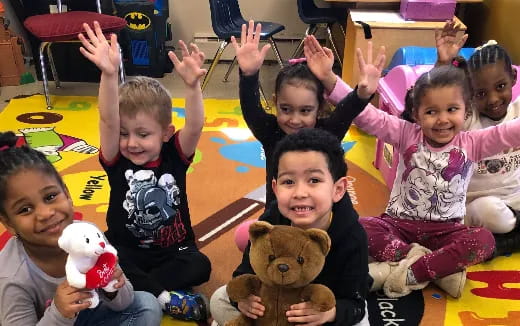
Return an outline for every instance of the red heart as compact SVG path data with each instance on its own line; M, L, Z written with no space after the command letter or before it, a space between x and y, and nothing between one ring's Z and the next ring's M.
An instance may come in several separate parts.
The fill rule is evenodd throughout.
M111 280L112 276L114 272L117 261L117 257L111 253L103 253L98 259L94 267L91 268L86 274L86 289L93 289L105 287Z

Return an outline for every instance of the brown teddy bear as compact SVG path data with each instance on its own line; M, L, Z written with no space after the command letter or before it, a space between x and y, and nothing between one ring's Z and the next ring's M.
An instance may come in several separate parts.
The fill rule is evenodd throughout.
M278 225L274 226L266 222L259 221L251 224L249 231L251 246L249 255L251 265L256 274L245 274L232 279L227 286L227 291L230 299L236 302L245 299L252 294L260 297L265 308L264 315L255 320L251 319L244 315L227 322L225 326L246 325L272 326L295 325L287 320L286 311L290 310L291 305L302 302L312 302L316 310L323 312L332 309L336 304L334 295L328 287L318 284L310 284L318 275L322 269L331 244L331 240L325 231L317 229L304 230L296 227Z

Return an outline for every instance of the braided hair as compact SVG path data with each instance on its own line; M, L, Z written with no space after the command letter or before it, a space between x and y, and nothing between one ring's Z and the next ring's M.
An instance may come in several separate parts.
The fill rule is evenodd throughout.
M476 48L475 52L471 56L468 61L468 66L471 71L477 71L487 64L494 64L500 61L504 62L506 72L513 76L512 63L511 59L505 49L496 43L496 41L490 40L485 44L480 47Z
M61 177L53 165L46 158L42 153L27 146L16 147L17 137L13 132L9 131L9 132L0 133L0 214L6 216L4 205L7 194L7 179L11 176L25 169L31 169L38 170L50 176L55 177L61 187L65 189L64 183Z

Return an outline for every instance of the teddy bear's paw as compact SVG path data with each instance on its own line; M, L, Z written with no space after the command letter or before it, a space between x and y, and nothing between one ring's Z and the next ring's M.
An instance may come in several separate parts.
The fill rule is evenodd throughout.
M107 292L116 292L118 289L114 287L118 282L118 280L112 280L106 285L108 286L103 287L103 290Z
M95 291L90 291L91 295L92 293L92 298L90 298L90 301L91 303L89 307L91 309L95 308L99 305L99 301L100 302L98 293Z

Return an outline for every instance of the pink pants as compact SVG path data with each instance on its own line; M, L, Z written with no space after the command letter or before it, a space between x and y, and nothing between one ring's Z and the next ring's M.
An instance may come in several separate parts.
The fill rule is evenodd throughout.
M379 217L368 217L358 219L366 230L368 238L369 255L378 261L398 261L404 258L411 248L411 243L417 243L433 251L422 257L411 266L413 274L418 282L430 281L461 271L468 266L480 263L491 257L495 248L495 241L491 232L481 227L470 227L454 222L435 222L419 220L413 220L397 219L384 214Z

